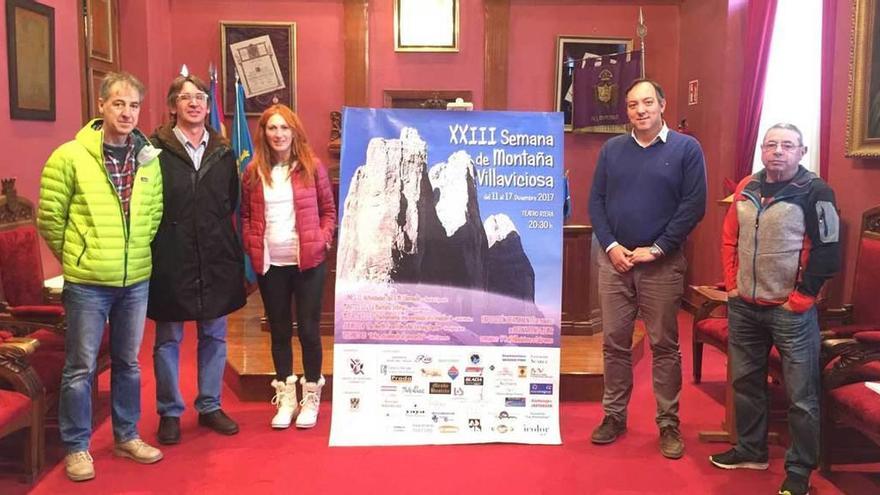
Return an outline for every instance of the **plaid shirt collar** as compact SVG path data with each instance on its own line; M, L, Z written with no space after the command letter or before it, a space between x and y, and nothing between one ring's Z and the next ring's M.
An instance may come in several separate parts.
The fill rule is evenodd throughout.
M110 152L110 149L118 149L122 147L114 147L106 143L103 144L104 148L103 152L104 164L111 182L115 189L120 200L127 222L129 215L129 209L133 183L137 168L137 163L134 151L134 138L129 134L125 146L125 158L121 161L116 158L116 154Z

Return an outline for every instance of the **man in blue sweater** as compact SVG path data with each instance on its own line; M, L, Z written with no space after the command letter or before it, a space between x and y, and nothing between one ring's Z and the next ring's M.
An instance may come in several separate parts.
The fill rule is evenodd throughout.
M641 79L634 82L626 91L627 114L633 128L631 134L617 136L607 141L600 151L590 196L589 209L594 232L606 254L598 256L600 305L602 310L604 336L603 349L605 372L603 404L605 418L592 434L592 443L610 444L626 431L626 413L632 390L632 370L631 349L635 318L639 313L645 321L652 351L653 388L657 404L656 421L660 430L660 451L666 458L677 459L683 455L684 447L679 428L678 406L682 376L677 321L677 314L684 288L684 275L687 263L682 248L687 237L704 215L706 196L705 162L700 145L694 138L668 129L662 117L666 99L660 85L652 80Z

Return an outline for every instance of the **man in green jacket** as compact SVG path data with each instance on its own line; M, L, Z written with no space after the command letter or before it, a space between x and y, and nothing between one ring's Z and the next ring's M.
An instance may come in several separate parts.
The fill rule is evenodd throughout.
M66 473L72 481L82 481L95 478L93 462L88 450L92 431L92 386L105 325L109 319L110 332L112 421L115 441L114 454L142 463L154 463L162 458L162 452L140 440L137 428L140 412L140 374L138 355L143 335L152 262L150 245L162 217L162 179L158 159L159 153L136 127L144 91L142 83L129 73L109 73L101 83L99 99L100 118L91 121L77 133L75 139L57 148L49 158L42 173L37 227L51 250L62 264L65 283L62 297L67 320L65 365L62 374L59 410L59 431L66 450Z

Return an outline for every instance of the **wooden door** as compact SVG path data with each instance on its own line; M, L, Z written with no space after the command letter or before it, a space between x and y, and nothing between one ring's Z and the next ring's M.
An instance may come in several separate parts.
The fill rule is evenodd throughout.
M83 94L83 120L86 121L98 115L98 100L101 80L107 73L120 70L118 11L118 0L82 0L82 21L80 25L80 44L82 48L83 66L82 82Z

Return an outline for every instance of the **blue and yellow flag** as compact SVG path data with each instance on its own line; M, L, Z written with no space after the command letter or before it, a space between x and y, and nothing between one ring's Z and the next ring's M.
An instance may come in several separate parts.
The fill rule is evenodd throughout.
M240 82L236 77L236 100L235 111L233 119L232 146L240 172L243 173L248 164L251 160L253 155L253 146L244 109L244 91ZM245 276L249 284L255 283L256 279L249 256L245 253ZM237 212L239 237L241 237L241 219L240 210Z

